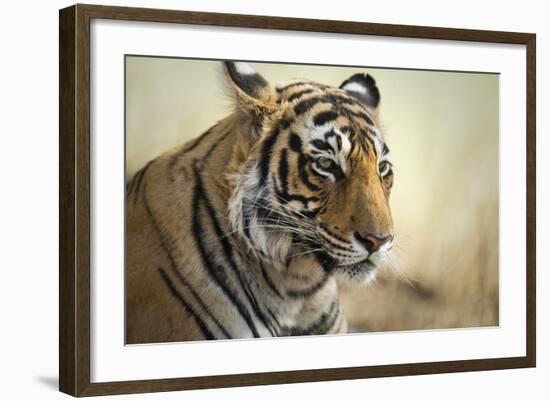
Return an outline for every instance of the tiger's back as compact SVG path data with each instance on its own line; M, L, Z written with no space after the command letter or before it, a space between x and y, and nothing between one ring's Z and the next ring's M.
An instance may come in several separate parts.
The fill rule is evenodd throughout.
M127 189L127 299L127 342L134 343L174 341L185 339L199 339L207 337L200 328L204 323L198 324L195 318L200 312L208 297L208 279L200 274L203 267L192 230L193 224L193 200L196 189L195 176L199 169L197 163L224 135L218 126L182 147L174 149L151 162L135 174Z

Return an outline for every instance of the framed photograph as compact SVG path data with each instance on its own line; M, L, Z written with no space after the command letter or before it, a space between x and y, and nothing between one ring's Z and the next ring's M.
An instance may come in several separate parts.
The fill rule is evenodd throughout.
M535 34L86 5L75 5L60 11L60 391L76 396L84 396L533 367L536 361L535 272Z

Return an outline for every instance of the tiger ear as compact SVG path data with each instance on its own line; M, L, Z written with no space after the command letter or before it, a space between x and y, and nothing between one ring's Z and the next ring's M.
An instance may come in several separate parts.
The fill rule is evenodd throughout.
M238 107L249 114L257 115L275 110L274 92L267 81L250 66L246 63L229 61L224 63L224 67L228 83L237 103Z
M363 74L359 73L352 76L346 80L340 85L340 89L343 89L362 103L375 110L378 106L380 101L380 94L375 81L369 74Z

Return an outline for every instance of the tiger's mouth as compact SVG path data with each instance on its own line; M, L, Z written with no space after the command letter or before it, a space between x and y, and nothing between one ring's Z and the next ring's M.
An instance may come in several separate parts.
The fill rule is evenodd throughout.
M378 270L379 266L368 257L363 260L352 264L344 265L337 265L334 270L336 277L347 281L362 283L367 283L374 279Z
M335 267L337 269L346 269L357 270L372 271L376 269L377 269L378 265L372 260L371 260L369 256L361 261L349 264L350 263L342 264L336 264Z
M370 273L377 269L378 265L374 259L370 255L362 259L353 261L348 258L342 259L332 256L330 251L321 250L314 253L319 264L328 272L344 271Z

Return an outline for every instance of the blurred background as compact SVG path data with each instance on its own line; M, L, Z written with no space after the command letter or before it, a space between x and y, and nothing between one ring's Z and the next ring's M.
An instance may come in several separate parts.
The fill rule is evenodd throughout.
M392 153L395 178L390 202L395 223L396 243L392 258L371 285L343 288L341 297L349 321L356 331L383 331L492 326L499 325L499 277L498 272L499 238L499 77L495 74L292 65L260 63L248 63L272 83L298 78L304 78L336 86L356 72L368 72L375 78L381 94L380 114L383 131ZM126 170L127 179L152 158L199 135L232 110L229 100L224 94L220 63L215 61L126 56Z

